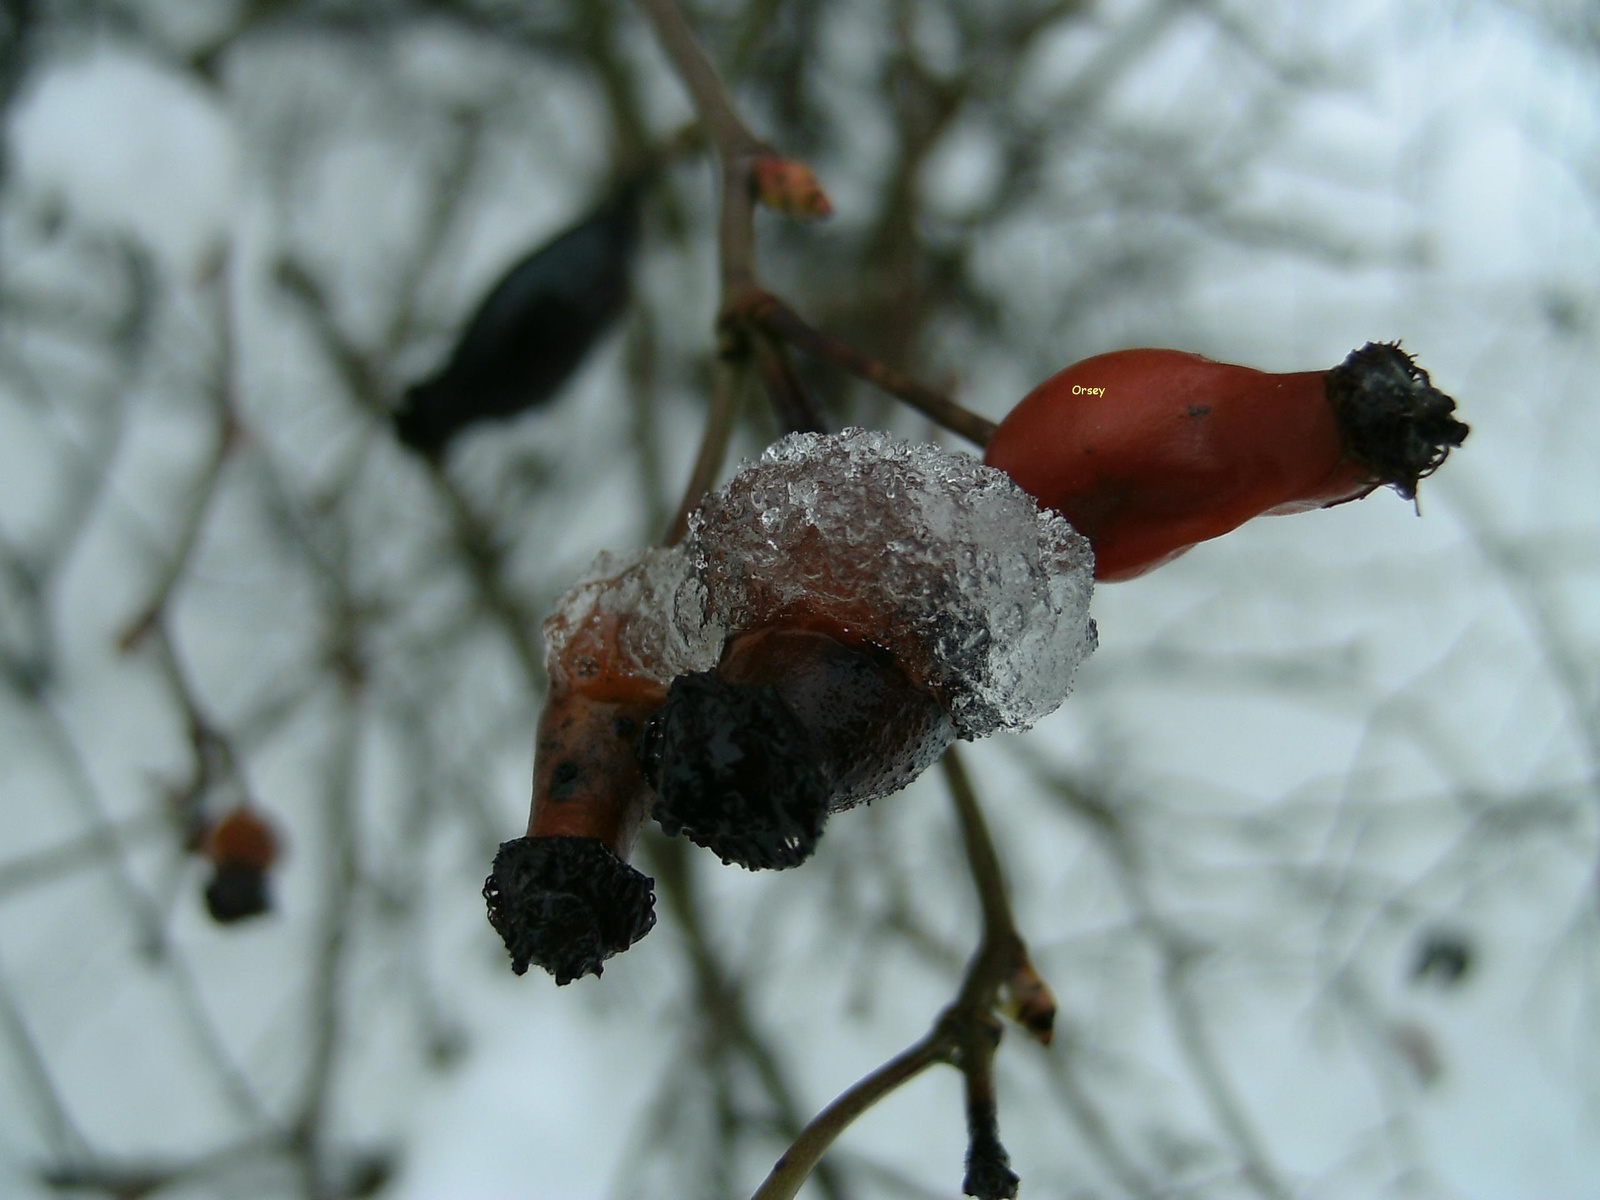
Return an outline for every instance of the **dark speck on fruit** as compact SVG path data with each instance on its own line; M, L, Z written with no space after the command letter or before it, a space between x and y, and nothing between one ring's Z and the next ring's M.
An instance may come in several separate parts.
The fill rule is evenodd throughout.
M553 801L562 801L572 798L582 773L577 764L569 760L557 764L552 772L549 796Z

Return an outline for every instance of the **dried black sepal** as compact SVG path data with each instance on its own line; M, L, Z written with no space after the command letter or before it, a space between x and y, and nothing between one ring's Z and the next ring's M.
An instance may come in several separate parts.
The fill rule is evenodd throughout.
M652 717L637 746L642 770L658 794L653 815L670 836L681 832L725 860L753 869L793 867L814 853L829 807L830 791L805 728L772 685L728 683L709 671L682 675L673 681L666 703Z
M647 934L655 923L653 880L624 862L598 839L577 837L521 837L502 843L483 889L490 921L505 943L516 975L524 974L531 962L543 967L561 986L588 974L601 975L604 960L624 950Z
M969 1145L962 1193L983 1200L1016 1200L1021 1179L1009 1167L1009 1155L997 1137L992 1132L973 1135Z
M230 863L216 865L203 892L208 913L218 923L229 924L264 914L271 910L271 900L265 872L255 865Z
M1430 376L1396 343L1367 343L1328 373L1326 389L1346 454L1370 470L1375 478L1409 500L1415 498L1418 482L1438 469L1453 448L1463 444L1470 427L1454 417L1456 401L1431 385Z
M631 265L638 239L638 214L642 180L628 183L586 218L520 260L497 281L467 323L444 370L409 389L392 417L400 441L427 457L438 457L457 434L480 421L509 417L544 404L556 394L627 306Z

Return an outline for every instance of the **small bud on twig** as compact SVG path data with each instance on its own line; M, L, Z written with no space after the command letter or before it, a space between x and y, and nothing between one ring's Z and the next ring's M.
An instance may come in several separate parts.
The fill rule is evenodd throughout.
M782 215L797 219L819 219L832 215L832 205L810 168L802 162L768 154L756 159L751 168L751 181L756 197L763 206Z

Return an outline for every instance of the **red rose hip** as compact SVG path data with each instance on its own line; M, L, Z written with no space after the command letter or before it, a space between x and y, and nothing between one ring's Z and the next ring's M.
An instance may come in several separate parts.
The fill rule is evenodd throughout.
M1369 343L1332 370L1273 374L1169 349L1133 349L1099 355L1067 368L1037 387L1000 424L986 450L984 461L1005 471L1042 504L1064 515L1094 545L1097 580L1132 579L1178 556L1195 544L1228 532L1256 515L1302 511L1356 499L1387 483L1408 498L1466 437L1469 427L1454 418L1455 401L1431 386L1428 375L1394 344Z

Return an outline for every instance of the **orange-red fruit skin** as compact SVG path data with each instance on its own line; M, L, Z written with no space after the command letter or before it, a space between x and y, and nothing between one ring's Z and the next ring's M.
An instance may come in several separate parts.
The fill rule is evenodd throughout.
M242 805L231 811L212 827L206 836L205 853L217 866L239 866L261 871L269 870L280 854L280 842L278 836L262 814Z
M634 740L664 696L659 686L635 684L633 696L614 686L602 688L599 696L577 689L552 692L542 712L536 738L534 781L528 836L595 837L626 862L638 832L649 815L651 796L634 757Z
M1093 543L1097 580L1116 581L1135 578L1178 556L1196 543L1225 534L1256 515L1320 507L1363 494L1375 486L1371 473L1346 459L1326 391L1326 371L1271 374L1171 349L1134 349L1094 356L1063 370L1037 387L1002 421L985 450L984 462L1005 471L1042 504L1060 512Z

